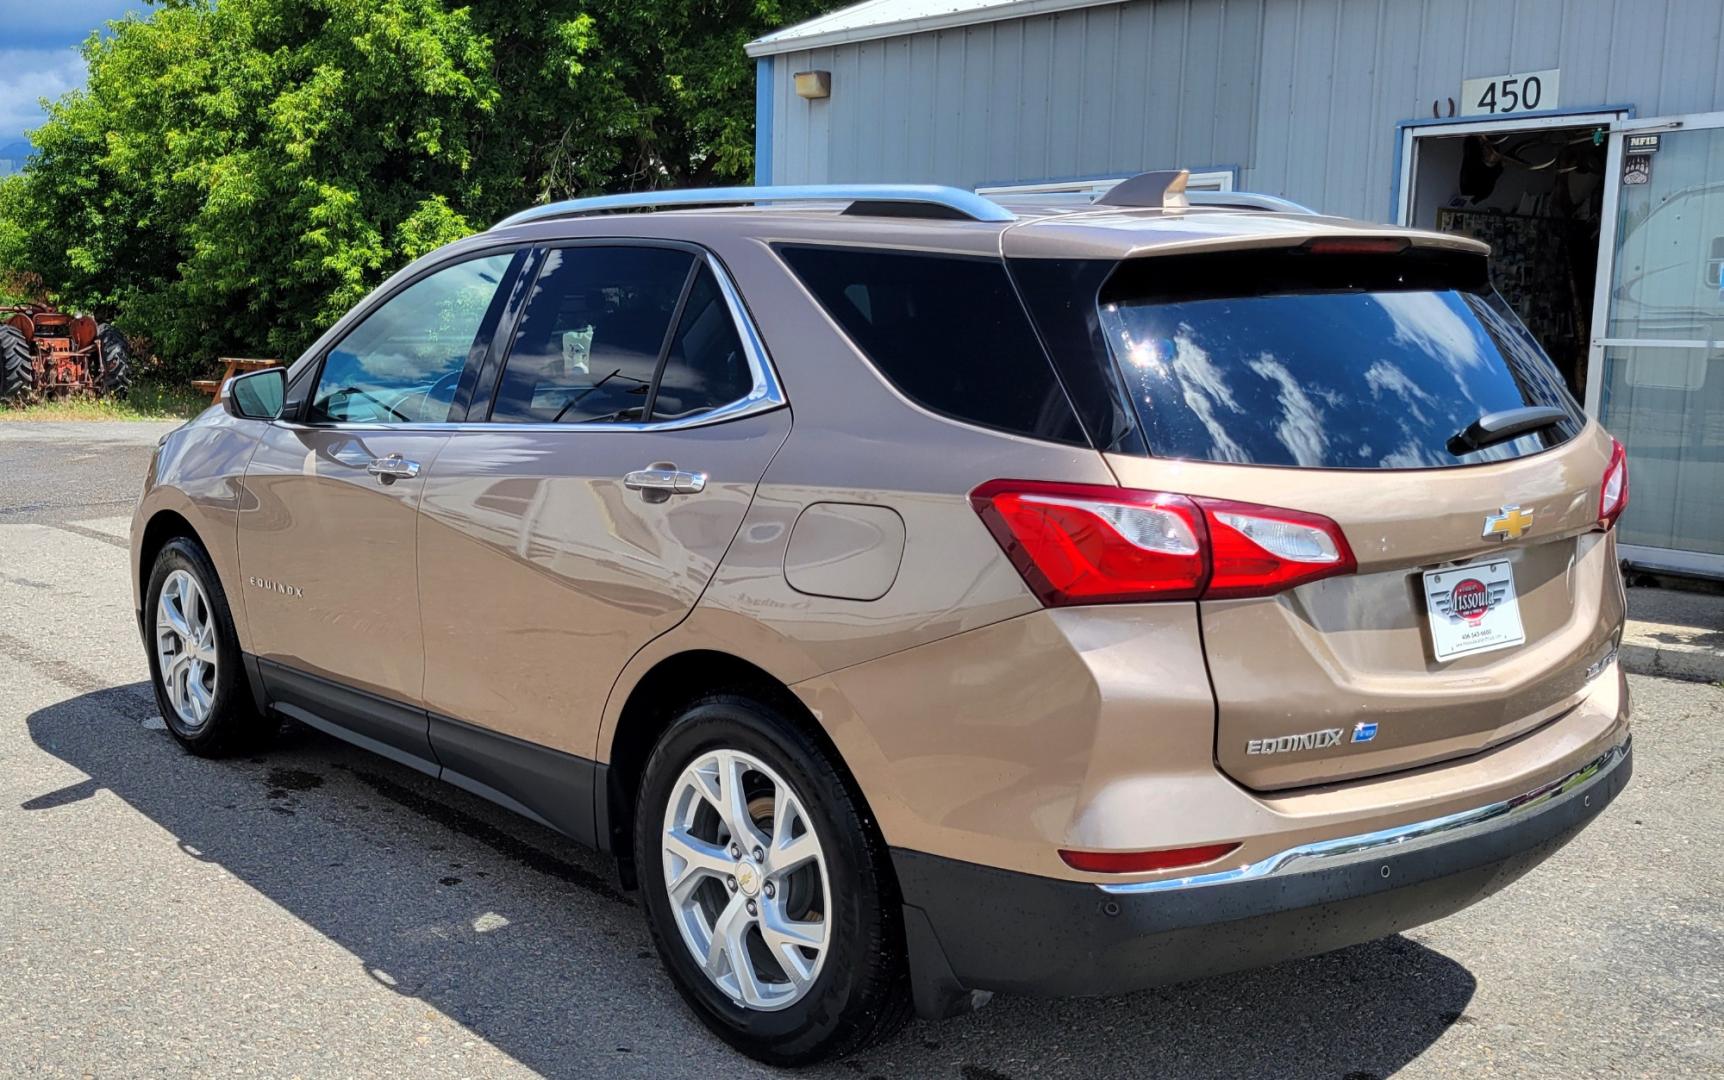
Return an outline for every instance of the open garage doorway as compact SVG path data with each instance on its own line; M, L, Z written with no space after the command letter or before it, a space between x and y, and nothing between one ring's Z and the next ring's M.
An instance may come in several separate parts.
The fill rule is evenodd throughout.
M1606 182L1609 134L1622 113L1602 113L1428 125L1404 129L1399 223L1474 237L1492 245L1491 274L1494 283L1553 359L1577 399L1585 401Z

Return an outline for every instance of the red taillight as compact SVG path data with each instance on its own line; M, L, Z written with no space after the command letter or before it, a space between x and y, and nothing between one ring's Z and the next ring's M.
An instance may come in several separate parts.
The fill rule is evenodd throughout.
M1077 870L1099 873L1125 873L1157 871L1196 866L1215 861L1238 849L1240 843L1222 843L1192 847L1141 852L1095 852L1062 850L1058 853L1068 865Z
M1202 518L1192 501L1181 496L1085 485L994 480L972 492L972 502L1004 550L1045 605L1055 606L1155 599L1192 599L1200 594L1207 577Z
M1356 562L1339 527L1327 517L1298 511L1216 500L1198 499L1207 519L1212 554L1213 574L1203 598L1210 599L1271 595L1305 582L1356 571Z
M1611 456L1601 484L1599 515L1600 526L1607 530L1615 524L1629 503L1629 479L1624 446L1619 441L1613 440Z
M981 485L970 496L976 509L1039 599L1048 606L1270 595L1311 580L1355 571L1357 563L1336 523L1319 515L1253 504L1103 486L1002 480Z

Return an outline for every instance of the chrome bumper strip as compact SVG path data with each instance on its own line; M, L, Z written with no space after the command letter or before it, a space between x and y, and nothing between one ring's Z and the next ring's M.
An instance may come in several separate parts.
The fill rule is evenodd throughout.
M1516 797L1437 818L1370 832L1292 847L1249 865L1173 879L1097 885L1108 894L1136 895L1206 887L1315 869L1326 869L1454 842L1484 834L1583 795L1627 757L1630 742L1626 739L1580 769Z

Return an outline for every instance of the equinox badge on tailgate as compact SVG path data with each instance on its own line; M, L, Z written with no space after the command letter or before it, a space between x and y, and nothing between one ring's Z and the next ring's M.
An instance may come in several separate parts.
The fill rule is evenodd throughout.
M1343 733L1341 729L1330 728L1312 732L1266 739L1252 739L1247 742L1247 755L1272 754L1303 750L1323 749L1340 745Z

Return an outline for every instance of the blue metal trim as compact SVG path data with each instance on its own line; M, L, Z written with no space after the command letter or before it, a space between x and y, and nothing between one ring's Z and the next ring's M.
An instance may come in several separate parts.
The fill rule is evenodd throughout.
M1486 116L1456 116L1439 118L1418 118L1398 121L1395 126L1391 183L1390 206L1386 221L1394 223L1399 208L1400 182L1403 160L1404 131L1410 127L1429 127L1488 122L1494 117ZM1579 107L1511 114L1499 118L1508 121L1525 118L1545 118L1604 113L1622 113L1625 120L1638 118L1635 106L1628 104Z
M757 74L755 119L756 127L754 173L754 181L757 185L770 184L772 180L772 159L775 88L773 56L764 56L757 59Z

